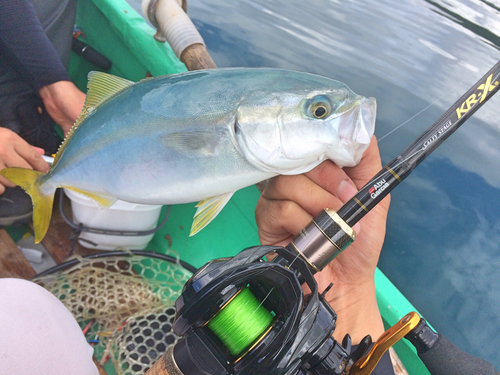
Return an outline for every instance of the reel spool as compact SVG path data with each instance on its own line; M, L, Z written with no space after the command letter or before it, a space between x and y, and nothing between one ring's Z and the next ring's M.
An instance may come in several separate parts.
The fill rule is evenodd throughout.
M238 356L269 329L272 325L273 319L273 314L260 304L256 297L255 297L247 286L238 292L228 304L221 309L207 324L210 329L223 343L233 356Z
M166 356L165 361L171 358L172 363L165 365L172 370L168 374L213 375L227 375L237 373L252 375L261 374L340 374L353 363L350 351L350 339L345 340L346 349L332 338L337 315L319 293L315 280L305 261L289 250L281 247L258 246L244 250L232 258L217 259L205 265L187 282L180 297L176 302L177 318L173 327L176 333L183 337L175 346L170 357ZM278 253L280 262L264 262L262 258L268 253ZM301 287L302 280L310 287L311 295L306 298ZM293 271L288 267L293 263Z

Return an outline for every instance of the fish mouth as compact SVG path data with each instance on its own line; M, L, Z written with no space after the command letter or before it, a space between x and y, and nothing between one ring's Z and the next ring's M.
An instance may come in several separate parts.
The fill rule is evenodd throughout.
M369 144L375 129L376 115L376 111L377 107L375 98L371 97L369 98L365 98L360 104L358 115L358 120L356 124L352 139L354 142L364 144Z
M375 128L376 112L376 100L373 98L368 98L360 97L353 105L351 109L347 111L341 116L338 130L338 134L340 141L343 146L339 150L331 150L343 166L352 167L359 163L364 152L370 143ZM329 155L330 159L333 156Z
M342 117L338 131L340 138L344 143L348 143L365 145L370 143L372 134L374 133L376 116L376 100L373 98L362 98L355 103L351 110L345 113Z

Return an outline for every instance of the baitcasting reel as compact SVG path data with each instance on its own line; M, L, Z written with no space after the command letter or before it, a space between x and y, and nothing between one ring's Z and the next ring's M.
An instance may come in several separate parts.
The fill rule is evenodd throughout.
M318 292L316 282L306 262L288 249L279 247L259 246L244 250L233 258L217 259L206 264L187 283L181 296L176 302L177 314L174 330L184 338L166 355L165 362L172 360L165 368L173 368L169 374L209 375L243 374L252 375L263 374L341 374L361 356L371 341L359 346L355 352L351 353L350 337L346 336L342 346L331 337L336 325L336 313ZM239 313L229 315L226 322L214 322L226 311L230 311L235 303ZM266 262L261 258L270 253L275 253L279 256L272 262ZM301 285L301 280L310 287L311 294L305 297ZM248 292L249 296L240 304L237 299ZM250 329L248 337L240 341L245 329ZM233 337L218 328L234 331ZM226 323L237 325L229 328ZM257 313L260 308L264 313Z
M400 339L406 338L416 347L418 355L432 375L468 375L473 374L500 375L490 363L461 351L443 336L433 331L417 313L413 312L406 315L372 344L370 336L366 336L354 351L348 334L340 345L332 336L335 329L336 315L324 298L325 291L320 295L307 262L289 248L260 246L246 249L234 257L213 260L198 270L186 284L182 294L176 302L177 316L173 329L184 337L173 347L148 371L146 375L233 375L237 374L254 375L266 374L275 375L368 375L372 373L384 353ZM272 262L265 262L262 257L272 252L278 255ZM302 280L311 290L311 294L305 297L301 285ZM213 323L229 310L224 322ZM244 303L236 302L243 294L247 294ZM253 327L252 335L246 335L248 327ZM232 330L232 335L226 335L224 329ZM231 327L225 324L235 322L236 326ZM235 304L242 309L231 309ZM263 314L271 319L262 319Z

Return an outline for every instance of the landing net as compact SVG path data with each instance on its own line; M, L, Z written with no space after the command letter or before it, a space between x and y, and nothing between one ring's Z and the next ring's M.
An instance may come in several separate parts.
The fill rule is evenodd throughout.
M110 358L118 375L144 374L178 339L171 327L175 318L174 302L181 292L183 286L192 274L178 262L160 254L140 252L144 255L120 252L109 252L116 255L99 254L99 258L81 258L72 261L64 267L58 267L33 280L54 294L71 312L82 328L87 339L95 348L95 356L102 364Z

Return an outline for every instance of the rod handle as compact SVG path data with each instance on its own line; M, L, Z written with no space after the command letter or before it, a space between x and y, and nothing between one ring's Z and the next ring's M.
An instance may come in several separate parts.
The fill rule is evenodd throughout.
M171 346L163 356L149 369L145 375L184 375L179 369L176 364L173 355L173 346Z
M109 70L112 66L112 62L107 58L101 54L85 43L76 38L72 38L72 43L71 47L72 51L84 59L88 61L96 66L101 69L105 70Z
M434 332L422 318L419 324L412 332L405 336L417 349L418 355L431 374L432 375L469 375L473 374L490 375L500 375L500 373L494 368L492 364L484 360L469 354L461 350L442 335Z

